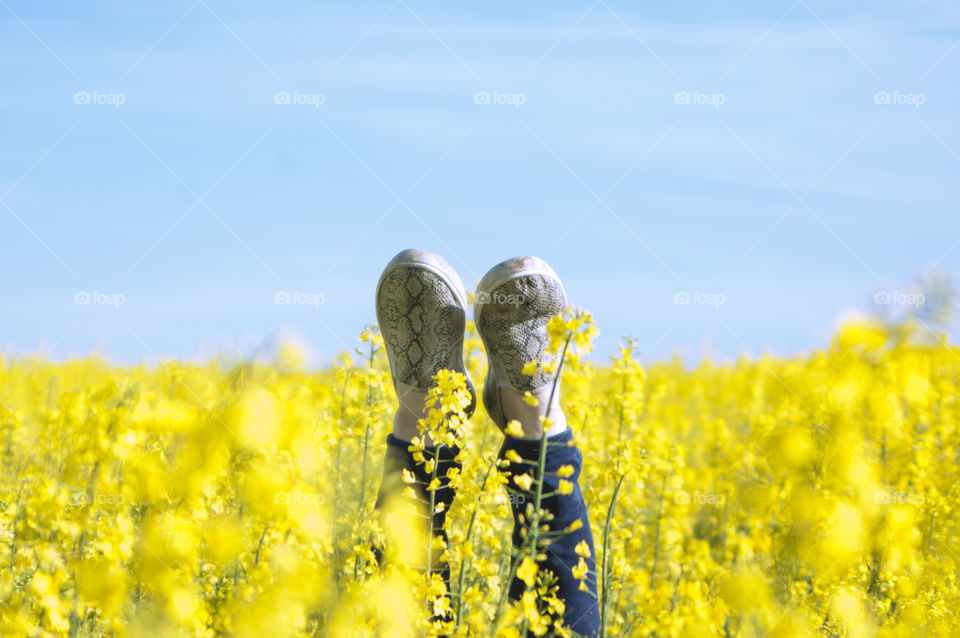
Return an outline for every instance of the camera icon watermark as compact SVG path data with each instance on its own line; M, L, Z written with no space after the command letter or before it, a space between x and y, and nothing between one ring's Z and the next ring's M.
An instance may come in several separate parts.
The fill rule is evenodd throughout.
M683 291L674 292L673 301L675 305L704 305L711 306L718 308L726 303L726 296L720 293L707 293L696 291Z
M111 494L94 493L89 495L85 492L81 491L75 491L71 496L70 501L72 505L76 507L97 506L120 506L126 503L125 495L117 493Z
M921 494L894 492L883 490L875 492L874 502L878 505L905 505L920 506L925 503L925 497Z
M274 501L276 505L304 505L318 507L324 504L326 500L325 495L319 493L292 491L286 491L275 494Z
M501 291L495 291L491 293L488 291L480 291L475 294L474 301L475 305L493 304L500 305L509 305L518 307L526 303L527 300L525 295L518 293L505 293Z
M726 96L722 93L710 93L695 91L680 90L674 93L673 100L676 105L697 105L710 106L717 109L726 103Z
M317 308L326 303L325 295L318 293L309 293L294 290L296 291L279 291L275 292L273 297L275 305L297 305L312 306Z
M99 305L112 306L116 308L125 304L126 300L125 295L121 293L106 293L95 291L91 292L85 291L76 291L73 296L73 303L76 305Z
M526 102L526 98L525 94L519 93L506 93L498 91L489 92L484 90L473 93L473 101L475 105L502 105L511 106L517 109Z
M82 90L73 94L73 102L77 105L103 105L112 106L118 108L127 102L124 94L120 93L105 93L98 91L91 92L86 90Z
M924 294L920 293L906 293L901 291L879 290L874 292L873 297L873 301L875 305L896 305L918 307L924 304L926 300Z
M516 507L523 506L526 502L526 497L521 492L509 491L505 492L499 490L493 493L483 492L477 495L476 500L477 504L482 506L487 504L500 505L504 505L508 504L512 507Z
M715 493L702 493L698 491L691 492L681 490L674 494L674 502L678 505L695 505L721 507L726 503L726 495Z
M278 91L273 94L273 101L275 105L311 106L316 109L327 102L324 94L320 93L310 93L298 91L289 92L287 91Z
M881 90L874 93L873 98L874 105L901 105L912 106L917 109L926 102L926 96L922 93L908 93L897 90L892 92L885 90Z

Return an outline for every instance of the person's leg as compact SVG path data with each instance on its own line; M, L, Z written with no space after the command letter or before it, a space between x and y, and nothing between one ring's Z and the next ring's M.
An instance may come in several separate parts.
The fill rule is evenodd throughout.
M475 323L488 354L488 372L483 391L483 403L494 422L507 434L500 452L514 516L513 541L516 565L523 556L538 556L537 571L552 573L557 589L556 597L564 602L563 624L583 636L597 635L600 617L597 596L597 576L593 538L579 479L583 459L560 407L559 379L542 369L556 364L548 350L547 322L566 308L566 296L559 278L544 261L531 257L520 257L498 264L482 279L475 297ZM510 585L510 598L519 601L530 587L531 574L520 570ZM546 444L543 457L543 480L539 515L536 510L537 491L542 443ZM530 522L538 520L548 528L546 533L534 529ZM542 438L544 417L550 418L546 438ZM524 370L529 362L537 362L537 371L529 369ZM534 534L539 538L534 548Z
M403 497L404 489L409 486L413 491L413 499L418 516L431 519L423 538L419 539L419 546L409 548L409 556L417 555L424 560L417 566L441 575L449 591L450 573L449 566L442 558L442 552L434 543L434 538L439 537L445 545L447 541L446 517L455 497L455 490L451 487L448 472L451 468L461 469L461 464L457 459L459 449L446 446L426 446L422 452L425 459L435 461L439 486L429 492L425 489L433 479L434 473L427 471L425 463L417 462L412 451L410 441L401 439L394 433L388 435L383 474L375 508L383 513L392 498ZM404 471L411 473L414 480L404 480ZM433 505L433 515L429 515Z
M599 614L594 543L585 503L579 484L583 458L579 449L574 445L572 432L569 428L547 438L542 494L541 509L549 514L548 527L548 543L541 553L544 557L538 569L551 572L557 579L557 597L565 603L563 618L566 626L584 636L594 636L599 628ZM514 521L512 540L515 547L523 547L526 535L530 534L528 505L535 504L536 489L524 489L512 478L528 475L536 482L541 441L506 436L499 456L509 463L503 470L509 479L507 484ZM510 597L518 601L526 589L526 583L518 577L511 582ZM561 481L569 482L569 488L561 488Z
M440 257L427 251L407 250L398 254L386 267L377 286L376 311L398 400L398 407L394 416L392 433L388 435L383 474L376 507L384 515L392 499L412 495L417 515L423 520L424 538L414 540L400 560L407 559L418 567L440 573L449 588L449 568L442 559L443 553L435 539L440 538L446 544L445 518L455 497L447 471L460 467L457 448L434 444L429 436L424 437L417 424L426 415L425 400L435 374L444 369L466 374L462 356L466 317L466 295L455 271ZM411 450L411 441L418 437L423 439L423 450ZM439 483L434 489L427 489L435 477Z

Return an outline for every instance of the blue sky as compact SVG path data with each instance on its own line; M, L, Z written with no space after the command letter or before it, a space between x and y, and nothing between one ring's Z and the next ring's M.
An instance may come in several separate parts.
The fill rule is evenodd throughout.
M363 325L374 320L373 289L382 266L400 249L417 246L444 254L471 288L491 265L517 254L535 254L548 260L563 278L572 301L592 310L601 329L597 354L607 357L623 334L634 335L646 359L800 352L824 345L844 313L875 311L874 291L908 294L910 279L929 268L960 271L959 6L948 2L817 2L662 3L649 7L611 1L458 4L405 1L345 4L294 2L36 3L0 0L0 314L0 347L15 354L42 350L57 358L97 351L121 362L248 352L289 333L309 343L317 363L352 345ZM275 304L277 292L298 292L302 303Z

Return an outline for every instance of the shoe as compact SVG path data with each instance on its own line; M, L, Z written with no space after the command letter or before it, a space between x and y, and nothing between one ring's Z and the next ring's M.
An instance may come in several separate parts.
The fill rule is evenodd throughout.
M559 392L555 392L553 404L548 406L554 377L541 371L534 375L523 374L522 369L528 362L536 361L541 365L548 363L557 356L546 351L549 345L547 324L551 318L564 310L567 304L566 295L560 279L550 266L540 259L528 256L510 259L495 266L480 281L474 299L474 321L488 356L488 369L482 395L484 405L492 420L503 430L507 424L504 407L505 394L511 391L521 396L528 391L540 400L539 414L562 415L559 405ZM517 396L507 398L515 406Z
M450 264L438 255L424 250L408 249L397 254L387 265L380 277L376 293L376 315L386 349L395 388L398 382L413 389L425 391L434 385L433 376L443 368L465 374L472 401L466 415L471 415L476 403L475 390L463 362L463 347L466 323L467 298L462 282Z

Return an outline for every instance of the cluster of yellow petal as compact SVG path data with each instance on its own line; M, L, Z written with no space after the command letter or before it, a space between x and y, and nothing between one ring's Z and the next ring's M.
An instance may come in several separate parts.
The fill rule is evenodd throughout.
M372 326L363 332L359 361L343 354L331 368L307 372L294 352L284 351L275 363L183 363L122 367L91 358L54 363L38 358L0 359L0 635L476 636L568 635L553 576L530 555L514 563L528 590L516 604L509 603L511 516L505 481L530 491L536 485L529 474L505 478L496 471L501 434L479 407L470 424L460 416L470 401L461 374L442 374L428 400L431 412L420 426L438 440L461 444L463 469L445 475L459 491L447 518L449 541L433 546L451 565L450 592L440 576L393 562L376 548L408 546L418 522L373 511L395 399L380 335ZM790 359L767 357L687 368L678 360L641 366L630 340L608 366L582 359L596 330L589 314L568 312L549 323L554 349L572 345L562 363L564 409L585 459L581 481L597 546L578 545L574 575L585 582L598 580L604 636L951 636L960 624L960 401L960 351L942 340L922 342L909 330L864 323L845 326L825 350ZM484 379L483 347L470 324L464 358L472 379ZM569 465L559 471L562 492L573 490ZM593 552L599 575L585 569Z

